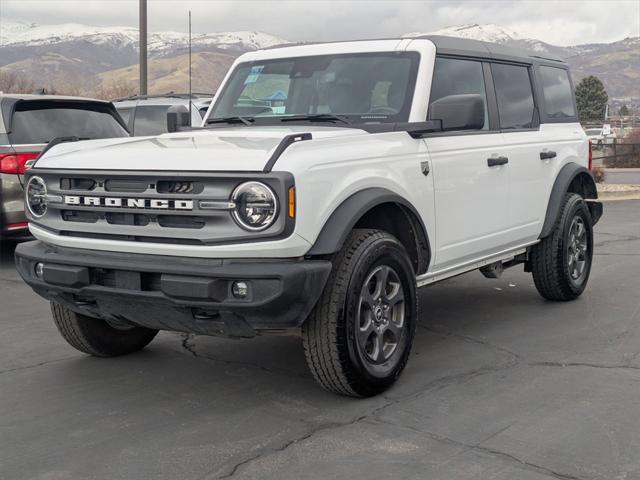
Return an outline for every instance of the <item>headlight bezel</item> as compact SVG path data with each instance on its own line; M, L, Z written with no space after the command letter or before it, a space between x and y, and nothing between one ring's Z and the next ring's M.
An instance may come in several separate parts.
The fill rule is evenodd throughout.
M29 213L33 218L38 219L43 217L46 215L48 208L46 199L47 195L47 186L45 181L39 175L34 175L29 178L25 187L25 203ZM31 202L32 196L32 186L34 182L38 182L42 188L42 192L38 195L41 195L41 201L40 205L43 206L43 210L40 214L35 212Z
M253 232L261 232L266 230L275 224L280 214L280 204L278 196L268 184L257 180L250 180L237 185L232 192L230 200L236 205L231 211L231 215L236 224L246 231ZM239 210L242 206L242 202L239 197L245 189L255 186L265 189L270 195L273 201L273 213L268 218L267 222L259 226L254 226L244 220L242 215Z

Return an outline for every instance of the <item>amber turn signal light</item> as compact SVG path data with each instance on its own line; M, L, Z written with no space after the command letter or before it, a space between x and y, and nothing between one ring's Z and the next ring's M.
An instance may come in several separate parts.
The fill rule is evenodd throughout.
M295 187L290 187L288 191L288 216L291 218L295 218Z

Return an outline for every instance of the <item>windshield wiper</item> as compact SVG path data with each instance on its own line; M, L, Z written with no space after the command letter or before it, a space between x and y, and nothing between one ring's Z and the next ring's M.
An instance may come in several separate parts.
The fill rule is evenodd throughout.
M280 122L306 121L319 122L337 122L352 126L353 124L346 116L342 115L334 114L324 113L322 114L318 114L298 115L282 117L280 118Z
M255 120L253 117L233 116L229 116L231 117L215 118L206 120L207 125L211 124L222 123L230 123L228 124L237 123L243 123L244 125L251 126Z

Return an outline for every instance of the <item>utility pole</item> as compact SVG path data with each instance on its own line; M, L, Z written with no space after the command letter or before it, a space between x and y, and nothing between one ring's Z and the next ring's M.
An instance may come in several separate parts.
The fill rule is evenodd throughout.
M192 96L192 44L191 15L191 10L189 10L189 24L188 28L189 34L189 55L188 59L189 63L189 126L192 126L192 101L193 103Z
M139 95L147 95L147 0L139 0L139 52L140 56L139 61L139 78L140 82L139 91Z

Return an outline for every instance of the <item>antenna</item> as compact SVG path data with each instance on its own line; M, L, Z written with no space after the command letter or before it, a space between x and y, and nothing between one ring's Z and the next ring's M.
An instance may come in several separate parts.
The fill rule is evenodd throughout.
M191 24L191 10L189 10L189 126L192 126L192 50L191 39L192 35Z

